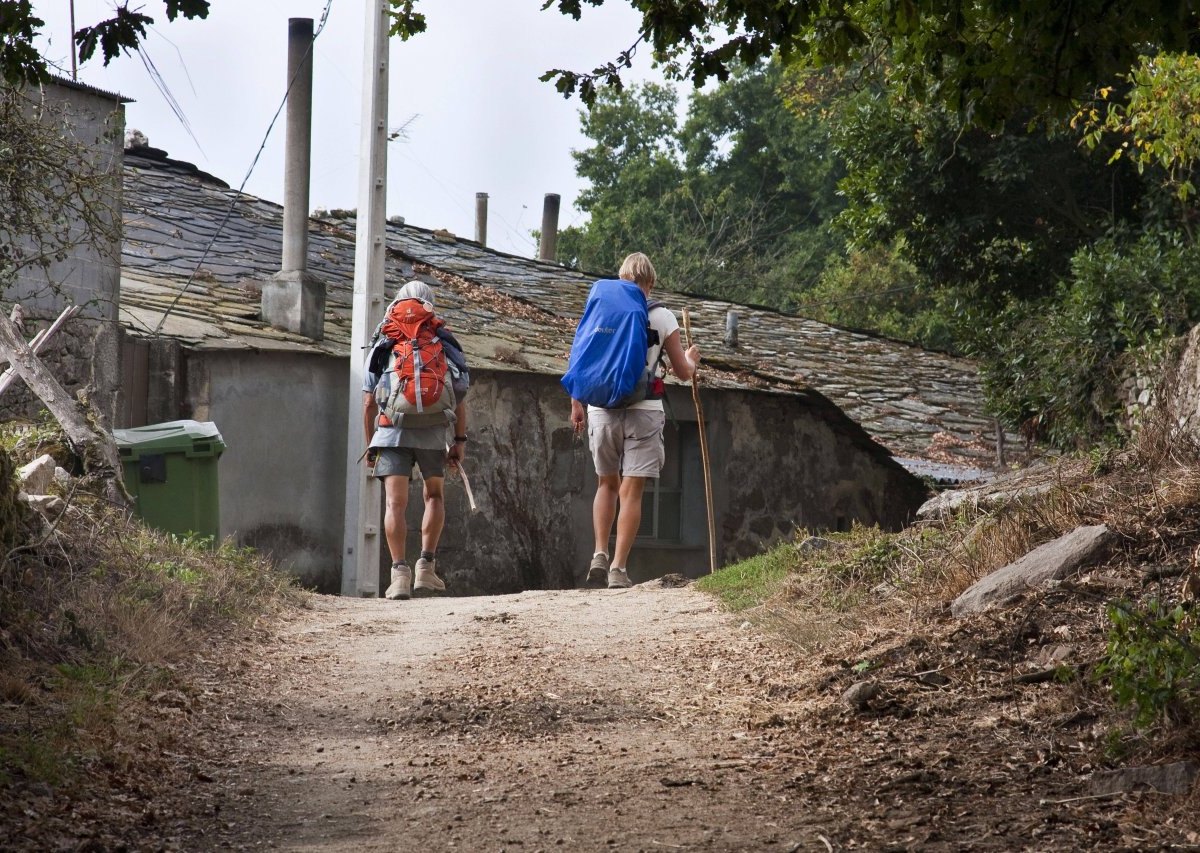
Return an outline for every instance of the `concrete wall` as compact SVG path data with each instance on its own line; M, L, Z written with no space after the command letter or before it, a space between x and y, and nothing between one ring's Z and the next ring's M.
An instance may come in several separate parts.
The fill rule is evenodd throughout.
M497 593L532 588L556 588L580 585L592 551L591 505L596 479L585 437L575 437L569 426L569 403L555 378L519 373L480 373L469 396L472 441L466 466L480 511L471 515L461 484L447 486L447 524L439 551L440 569L457 591ZM896 529L908 522L927 495L923 484L892 461L826 399L816 394L784 396L753 392L705 391L702 397L713 473L719 566L753 554L801 530L847 529L853 521ZM631 577L641 581L673 571L694 577L708 572L706 509L693 402L688 388L671 388L669 410L683 447L668 442L667 452L681 454L681 534L673 541L638 541L630 562ZM415 483L409 505L410 544L417 542L420 496Z
M345 361L317 354L184 352L186 393L175 401L153 393L161 411L216 424L229 447L219 464L222 535L272 553L307 585L331 593L340 589L347 381ZM568 401L554 376L478 370L468 399L470 444L465 465L479 509L472 514L461 480L447 479L447 519L439 550L439 570L455 594L489 594L580 585L592 551L591 504L597 482L585 438L570 430ZM844 529L854 521L895 529L906 523L926 496L923 485L891 460L834 406L818 394L787 396L751 392L705 390L702 399L708 427L720 565L752 555L800 530ZM639 540L628 568L636 581L676 572L695 577L708 572L706 509L694 408L689 388L670 388L667 452L678 459L679 531L665 540ZM422 482L412 482L407 520L410 563L419 556ZM380 588L386 588L387 553L380 563Z
M895 531L909 522L928 495L924 485L895 462L872 449L868 438L827 400L814 392L792 397L751 392L703 393L702 402L709 425L709 446L714 465L714 499L722 563L758 554L763 548L800 530L812 532L848 529L854 521Z
M27 316L26 339L50 323L68 303L80 305L84 310L50 343L42 358L56 368L60 379L71 393L86 389L88 398L109 424L114 423L120 379L119 338L117 327L121 233L120 216L124 121L123 106L113 97L85 89L51 83L44 88L46 99L56 105L53 109L58 121L73 131L84 152L88 167L101 177L97 194L87 202L100 221L105 239L98 242L89 239L72 248L64 260L52 263L48 269L27 268L3 295L6 306L20 301ZM3 401L3 416L29 416L42 406L23 386L9 390ZM87 236L82 227L74 225L72 239L83 240ZM29 90L31 97L38 97L37 90Z
M329 592L339 589L344 503L344 478L348 368L343 360L316 355L281 353L192 353L187 356L188 405L191 419L214 422L228 447L219 463L221 536L235 538L238 543L271 553L306 585Z

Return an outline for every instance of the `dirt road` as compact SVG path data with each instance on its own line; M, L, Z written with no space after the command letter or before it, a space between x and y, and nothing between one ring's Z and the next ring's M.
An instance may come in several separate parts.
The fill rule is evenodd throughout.
M266 845L295 850L824 850L820 817L798 807L785 790L799 756L780 754L749 727L770 717L771 670L787 663L752 631L718 612L711 599L691 589L641 585L630 590L529 592L514 596L428 599L405 602L322 598L284 630L277 652L249 664L251 688L228 723L237 760L224 777L229 794L221 807L222 841L237 847Z
M182 849L553 851L1134 850L1192 838L1186 802L1175 807L1151 794L1089 796L1095 737L1074 687L1055 684L1016 685L1003 661L1011 657L1011 640L984 621L967 632L950 621L922 639L887 626L863 630L848 639L852 651L813 658L772 641L695 590L649 584L622 591L539 591L510 596L390 601L319 597L253 645L244 659L213 670L204 701L209 761L179 794L187 812L175 835ZM859 654L881 664L883 692L866 710L847 707L840 694L857 679Z

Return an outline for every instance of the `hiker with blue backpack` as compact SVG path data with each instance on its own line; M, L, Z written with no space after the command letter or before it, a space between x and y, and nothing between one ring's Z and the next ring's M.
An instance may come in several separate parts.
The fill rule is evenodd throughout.
M615 589L631 587L626 564L641 521L642 496L647 478L658 478L665 460L662 358L664 354L673 373L684 382L691 380L701 359L698 347L682 348L676 316L660 303L647 300L656 282L656 271L647 255L639 252L626 256L616 278L594 282L574 337L567 371L561 382L571 396L571 422L577 434L586 428L599 482L593 504L594 554L587 571L587 583ZM616 521L616 544L609 556L609 540Z
M364 372L364 428L368 448L366 458L370 475L382 480L385 494L384 533L393 563L385 598L407 600L415 593L437 594L445 590L445 582L436 574L437 548L445 520L444 497L445 468L456 469L465 456L467 437L465 396L469 386L469 374L461 346L434 311L434 291L424 282L411 281L404 285L387 309L369 351ZM415 579L406 559L407 532L405 516L413 467L419 468L423 481L424 513L421 528L421 554L415 565Z

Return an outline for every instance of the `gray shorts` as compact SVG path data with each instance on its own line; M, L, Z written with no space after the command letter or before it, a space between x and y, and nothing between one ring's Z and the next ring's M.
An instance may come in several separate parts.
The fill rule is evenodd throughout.
M663 410L647 409L600 409L588 411L589 444L598 476L616 475L657 478L665 461L664 437L665 415Z
M395 475L412 477L414 464L420 469L421 475L426 480L437 477L444 477L444 469L446 454L444 450L428 450L403 447L378 448L379 454L371 476L382 478Z

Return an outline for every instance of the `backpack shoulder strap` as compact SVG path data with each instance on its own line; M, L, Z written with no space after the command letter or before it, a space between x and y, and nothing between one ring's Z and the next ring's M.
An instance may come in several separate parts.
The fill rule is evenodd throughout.
M660 348L658 362L662 361L663 349L665 346L665 340L661 340L657 330L653 328L649 321L649 313L656 308L665 307L661 301L653 300L647 301L647 324L648 342L650 346L658 345Z
M463 347L447 326L443 324L435 328L435 333L443 342L459 352L463 352Z

